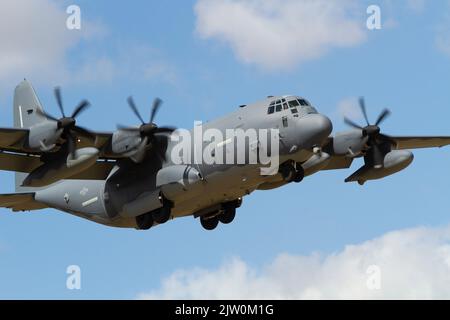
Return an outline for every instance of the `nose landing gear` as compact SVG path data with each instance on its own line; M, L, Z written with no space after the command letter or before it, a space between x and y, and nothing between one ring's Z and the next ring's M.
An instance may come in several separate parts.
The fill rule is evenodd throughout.
M304 170L300 163L290 162L290 161L282 164L279 169L279 172L282 176L284 181L288 182L294 182L298 183L302 181L304 177Z

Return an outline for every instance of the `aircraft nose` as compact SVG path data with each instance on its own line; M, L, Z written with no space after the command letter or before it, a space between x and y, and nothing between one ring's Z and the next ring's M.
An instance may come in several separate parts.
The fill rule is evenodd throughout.
M306 140L305 138L304 145L306 147L311 147L315 145L321 145L327 137L331 134L333 127L331 122L329 118L321 114L311 114L304 119L306 123L304 125L304 130L302 130L305 134Z

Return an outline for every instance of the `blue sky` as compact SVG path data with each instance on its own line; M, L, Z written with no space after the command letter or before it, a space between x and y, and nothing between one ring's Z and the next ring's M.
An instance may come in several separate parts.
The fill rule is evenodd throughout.
M16 17L19 4L10 0L1 5L0 65L0 126L12 125L12 102L14 86L24 77L32 81L44 107L52 114L58 114L51 88L62 84L65 107L70 111L82 97L91 100L92 108L80 117L80 123L91 129L114 130L117 123L132 125L138 123L127 107L125 98L132 93L144 114L148 113L152 99L157 96L164 100L158 123L190 128L195 120L208 120L235 110L239 105L259 100L267 95L294 94L305 96L322 112L332 119L335 131L346 130L341 114L351 114L361 121L354 107L355 97L365 95L370 118L374 120L382 108L389 107L393 114L382 126L383 132L394 135L450 135L450 3L446 1L344 1L324 9L304 1L189 1L132 1L125 3L106 1L78 1L82 14L82 31L65 30L66 8L71 1L36 0L28 7L29 13L19 29ZM207 287L206 274L212 282L234 271L231 261L242 262L247 281L270 278L265 271L282 254L318 263L319 269L332 257L342 257L350 244L375 252L363 244L389 245L392 230L407 239L412 234L402 230L426 230L423 238L444 233L437 245L440 249L448 247L449 205L450 149L415 150L415 160L407 170L382 180L367 183L364 187L342 182L363 163L355 161L351 169L332 172L321 172L298 183L270 191L258 191L245 198L234 223L206 233L197 220L190 218L179 219L146 232L108 228L55 210L15 213L0 209L0 298L110 298L171 297L171 292L164 284L179 270L185 270L184 279L174 282L187 297L200 297L191 284L192 278ZM73 264L80 265L82 272L82 290L66 290L66 267ZM379 4L382 15L382 29L371 31L365 29L368 4ZM13 175L2 172L1 193L13 192ZM336 296L319 280L307 284L321 293L320 297ZM302 263L294 265L295 277L309 277ZM384 267L388 275L405 266L401 265ZM372 254L363 264L377 264L378 255ZM345 287L354 280L343 276L338 284ZM298 10L298 24L285 12ZM450 291L437 291L433 296L450 297ZM404 247L392 245L398 255L406 252ZM420 288L411 283L402 292ZM317 34L322 24L335 23ZM273 25L259 24L265 16ZM35 42L48 37L54 41ZM420 274L430 270L417 267ZM449 280L443 268L444 282Z

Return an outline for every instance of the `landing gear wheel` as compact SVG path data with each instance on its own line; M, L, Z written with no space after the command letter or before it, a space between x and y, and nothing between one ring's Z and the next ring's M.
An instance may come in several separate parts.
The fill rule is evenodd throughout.
M279 172L280 172L282 176L284 181L288 182L292 182L295 179L296 171L293 165L289 163L286 163L280 167Z
M208 218L200 217L200 221L203 228L207 230L214 230L217 226L219 222L219 221L218 217L214 217Z
M297 165L297 170L295 174L295 176L293 180L294 182L298 183L302 181L304 177L304 170L301 165Z
M232 222L234 220L236 212L236 208L234 206L230 206L226 208L225 208L224 212L218 216L218 220L222 223L224 224L228 224Z
M159 224L162 224L166 222L170 219L171 212L171 208L168 206L166 205L155 211L152 213L153 219L153 220Z
M153 225L154 221L151 213L147 213L136 217L136 223L138 227L139 230L146 230L150 229Z

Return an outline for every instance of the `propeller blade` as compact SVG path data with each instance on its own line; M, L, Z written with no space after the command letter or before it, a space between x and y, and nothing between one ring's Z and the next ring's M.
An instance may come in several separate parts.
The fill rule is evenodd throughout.
M359 100L359 104L365 120L366 120L367 125L370 125L368 118L366 109L365 105L365 101L363 97L360 97Z
M155 150L157 155L161 161L166 161L166 158L165 153L161 144L158 140L159 139L153 139L152 143L153 147Z
M70 129L77 134L88 138L94 141L96 137L92 132L82 127L78 126L74 126L74 127Z
M56 122L60 120L56 118L49 114L38 108L37 110L36 108L36 113L44 117L46 117L51 120L56 121Z
M130 107L135 114L141 122L143 124L145 124L145 122L139 112L136 106L132 97L130 95L127 100Z
M75 159L76 155L76 151L75 153L76 148L76 144L74 136L70 133L72 132L68 132L66 135L67 144L68 152L71 155L72 159Z
M385 118L389 116L391 112L389 111L391 110L386 109L385 108L379 116L375 124L377 126L383 121L384 121Z
M381 150L378 145L379 144L374 143L372 146L373 158L373 162L374 168L378 168L376 169L383 167L384 161L384 156Z
M73 112L71 116L73 118L75 118L80 114L87 108L90 106L90 105L89 101L85 100L82 100L78 105Z
M348 125L357 129L361 129L362 131L363 127L360 126L349 119L348 118L344 118L344 122Z
M61 92L61 88L59 87L55 87L54 90L55 97L57 101L57 103L63 117L65 117L65 114L63 106Z
M136 163L138 163L142 162L146 155L147 145L148 141L148 137L144 137L141 141L137 148L129 152L124 154L124 156L129 157Z
M160 98L155 98L153 102L151 114L150 118L150 122L148 123L153 123L155 116L161 105L162 101Z
M140 128L133 127L129 127L121 125L117 125L118 130L122 131L131 132L140 132Z

